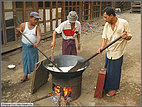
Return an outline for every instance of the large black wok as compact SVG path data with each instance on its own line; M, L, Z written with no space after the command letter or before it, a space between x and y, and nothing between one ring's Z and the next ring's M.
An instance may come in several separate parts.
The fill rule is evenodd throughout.
M60 67L64 67L75 66L76 65L78 61L85 61L86 59L80 56L70 55L63 55L61 56L54 56L54 63L55 63ZM43 62L43 66L47 69L48 69L48 70L52 75L53 76L56 78L65 79L69 79L74 78L78 76L82 75L82 74L89 65L89 62L85 63L83 67L81 67L85 69L75 72L57 72L49 70L48 67L50 63L48 60L44 60Z

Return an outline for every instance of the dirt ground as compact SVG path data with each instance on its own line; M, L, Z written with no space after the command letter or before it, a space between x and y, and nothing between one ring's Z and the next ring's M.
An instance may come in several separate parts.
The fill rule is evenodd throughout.
M140 105L141 103L141 48L141 14L133 13L129 13L129 11L123 13L118 16L119 17L126 19L129 23L131 31L131 32L133 36L132 40L128 42L126 51L124 55L124 59L122 69L122 71L120 89L119 88L120 93L112 97L109 97L105 96L101 99L96 99L93 97L95 92L94 88L96 85L97 80L98 72L104 66L105 62L105 53L99 55L90 61L90 65L85 71L83 74L82 85L82 89L81 96L76 100L71 103L77 106L81 105L82 106L108 105L117 105L115 106L124 105ZM22 51L20 48L19 50L7 54L2 56L2 69L1 73L2 91L2 97L1 102L5 102L14 103L18 102L21 103L26 103L46 95L50 92L51 92L51 74L48 82L38 90L35 94L31 95L31 85L32 75L29 76L30 80L26 82L22 83L18 83L23 76L22 61ZM101 42L101 35L103 30L103 26L96 28L92 33L92 31L88 32L82 32L81 39L81 49L82 50L78 51L78 55L87 58L94 54L100 46ZM50 56L50 39L46 39L48 40L42 40L39 47L46 55ZM49 97L45 99L41 100L34 103L34 105L45 106L54 106L54 105ZM57 38L56 41L56 46L54 51L54 55L61 55L61 38ZM98 24L98 25L102 25L105 23L102 18L94 19L92 23L95 25ZM10 64L15 64L16 68L12 70L11 70L6 67ZM46 59L40 53L39 56L40 60Z

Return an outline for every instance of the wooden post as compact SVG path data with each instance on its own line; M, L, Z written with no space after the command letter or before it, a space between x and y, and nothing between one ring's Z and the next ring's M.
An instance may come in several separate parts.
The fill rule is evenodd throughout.
M69 12L69 0L68 2L68 14ZM66 17L66 16L65 15L65 17Z
M93 12L94 14L93 7L93 0L91 2L91 19L93 19Z
M16 4L13 0L12 4L13 6L13 16L15 29L15 39L17 42L16 29L17 25L18 26L16 22Z
M91 19L90 15L92 14L90 14L91 12L90 13L91 8L90 5L91 7L91 4L88 0L88 19Z
M24 22L26 22L26 1L23 2L24 15Z
M101 8L102 8L102 4L101 0L100 1L100 7L99 13L99 17L101 17L101 13L102 9Z
M52 0L50 0L50 31L54 30L53 29L53 28L52 25L53 27L52 22Z
M4 46L7 42L6 31L5 20L5 16L4 12L5 14L4 7L4 2L0 2L2 3L2 26L3 34L3 38Z
M65 14L64 9L65 11L65 1L62 2L62 6L61 17L61 22L65 21L64 20Z
M38 12L38 2L34 2L35 11Z
M92 17L93 19L95 15L94 14L95 10L94 9L94 4L97 2L92 1Z
M43 21L44 29L44 33L46 33L46 20L45 13L46 15L45 10L45 1L43 1Z
M77 13L77 0L76 2L76 9L75 9Z
M56 28L58 25L58 1L56 0Z
M71 12L73 9L73 0L71 3Z
M82 3L83 2L79 1L79 21L83 20L82 19L81 17L82 15Z
M38 2L35 2L35 11L39 13L39 12L38 9L39 11ZM39 22L38 25L39 27Z

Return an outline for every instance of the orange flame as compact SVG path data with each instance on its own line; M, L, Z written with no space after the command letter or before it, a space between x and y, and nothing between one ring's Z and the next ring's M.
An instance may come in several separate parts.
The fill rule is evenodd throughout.
M65 96L69 95L71 92L71 88L69 88L63 87L64 95ZM54 90L57 95L60 95L61 94L60 90L61 92L60 88L61 90L60 86L54 86Z
M64 92L64 96L66 96L71 93L71 88L65 88L64 86L63 90Z

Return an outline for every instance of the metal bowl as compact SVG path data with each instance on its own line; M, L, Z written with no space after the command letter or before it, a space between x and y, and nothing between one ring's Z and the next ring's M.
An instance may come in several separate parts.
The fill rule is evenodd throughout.
M69 79L74 78L78 76L82 75L82 74L89 65L89 62L85 63L83 67L81 68L85 68L79 71L73 72L59 72L53 71L48 69L50 63L48 60L44 60L43 63L43 65L52 75L53 76L57 78L64 79ZM70 55L63 55L61 56L54 56L54 63L55 63L60 67L64 67L75 66L76 65L78 61L83 61L86 59L80 56Z

